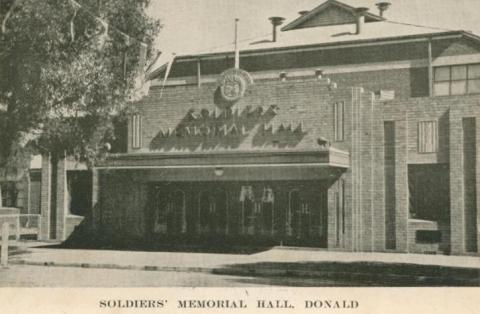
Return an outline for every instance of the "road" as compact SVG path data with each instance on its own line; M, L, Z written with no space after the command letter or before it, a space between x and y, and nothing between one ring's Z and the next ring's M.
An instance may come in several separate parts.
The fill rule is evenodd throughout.
M305 279L289 278L271 278L251 277L219 275L195 272L144 271L134 270L103 269L68 267L59 267L16 265L12 265L7 268L0 268L0 287L249 287L282 286L338 286L339 283Z
M70 267L56 267L15 265L5 269L0 269L0 287L167 287L171 286L182 287L210 287L221 286L223 287L262 286L261 284L249 284L247 277L222 276L203 273L195 273L152 271L125 270L111 269L93 269Z

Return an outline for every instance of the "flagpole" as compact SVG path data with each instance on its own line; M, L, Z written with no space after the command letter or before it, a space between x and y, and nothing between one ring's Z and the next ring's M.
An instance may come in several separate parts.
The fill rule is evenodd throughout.
M167 67L165 73L164 79L162 85L160 93L160 99L163 95L164 88L171 70L173 63L175 59L176 54L174 53L173 52L171 58L169 61L167 65Z
M235 20L235 68L238 69L239 69L240 58L239 55L238 36L238 24L239 20L237 17Z

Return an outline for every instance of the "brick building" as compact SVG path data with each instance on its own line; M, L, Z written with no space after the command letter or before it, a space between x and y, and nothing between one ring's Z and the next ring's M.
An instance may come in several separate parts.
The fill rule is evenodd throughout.
M479 188L480 172L477 155L480 136L477 120L480 115L480 38L470 32L445 30L388 21L387 3L379 3L379 13L330 0L309 11L302 12L298 18L280 28L283 18L273 17L273 36L240 47L237 69L234 47L190 55L178 55L170 65L165 64L149 74L152 82L149 94L137 104L138 111L128 123L128 146L126 152L112 155L93 170L93 208L91 224L98 231L110 230L127 238L149 241L169 241L175 238L247 239L275 244L322 247L333 250L438 253L462 255L478 254L480 237L477 192Z

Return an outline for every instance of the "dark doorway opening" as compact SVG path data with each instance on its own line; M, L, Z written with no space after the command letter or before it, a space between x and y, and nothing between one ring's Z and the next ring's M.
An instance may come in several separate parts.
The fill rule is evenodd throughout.
M67 171L67 179L69 192L70 196L70 200L69 204L70 214L80 216L85 216L91 210L92 204L92 174L90 171L82 170L83 171L77 170L79 171Z

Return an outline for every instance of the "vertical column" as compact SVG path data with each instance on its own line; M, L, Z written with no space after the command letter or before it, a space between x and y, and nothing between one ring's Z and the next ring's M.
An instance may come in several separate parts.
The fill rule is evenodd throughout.
M360 216L361 212L361 178L362 176L360 144L360 135L361 131L360 126L361 123L360 118L360 95L362 90L358 88L352 88L351 123L351 168L350 172L351 182L351 204L350 209L351 229L350 236L351 234L350 246L352 251L357 251L359 250L362 237L362 228Z
M337 248L337 201L337 197L338 193L337 188L337 184L332 184L328 189L327 193L328 222L327 221L328 247L330 249Z
M10 227L8 223L4 222L1 226L1 259L0 266L5 267L7 267L8 263L8 256L9 236L9 231Z
M385 239L385 250L396 250L396 223L395 181L395 121L385 121L384 124L384 189L384 202L382 206L384 209L384 235L381 236Z
M362 242L360 246L360 251L373 251L374 245L374 211L373 207L374 183L374 162L376 162L374 153L373 138L374 128L373 123L373 107L374 105L373 94L368 92L362 92L360 99L361 103L360 118L361 123L359 135L360 137L360 153L362 172L360 179L361 195L361 214L360 218L362 222Z
M352 197L353 187L352 176L350 172L348 172L343 175L345 185L344 186L345 190L344 191L344 218L343 216L344 223L343 227L345 231L343 235L343 244L346 251L353 251L353 240L352 242L353 234L353 225L354 223L352 207Z
M51 193L51 159L50 155L42 155L41 183L40 208L41 219L39 235L39 240L46 240L50 239L50 231Z
M462 121L463 128L464 170L464 204L465 226L465 250L472 253L477 251L477 228L478 230L477 221L477 202L476 169L477 160L476 147L476 120L473 118L463 118Z
M477 122L475 128L475 141L476 147L475 151L476 155L476 172L475 170L476 178L476 218L474 218L476 224L476 228L477 236L476 234L477 248L477 253L480 253L480 196L479 198L480 192L480 158L478 158L480 155L480 127L477 118Z
M56 239L61 240L65 240L66 221L66 217L69 211L67 201L68 201L67 180L67 161L65 157L58 158L57 169L57 177L56 192L55 190L56 196Z
M395 122L395 203L395 224L396 246L396 250L402 252L407 252L408 244L408 217L409 213L408 208L409 208L408 201L408 184L407 161L407 145L408 137L407 133L408 124L405 118L405 120Z
M197 86L200 87L201 87L201 61L199 57L197 60Z
M451 254L458 255L463 254L465 250L464 225L464 165L462 120L457 116L457 112L451 109L449 117L449 124L450 128L449 139L450 154L449 158L450 162L450 245Z
M97 168L93 168L92 171L92 221L92 226L93 230L98 230L96 229L100 220L99 217L98 207L99 195L99 171Z

